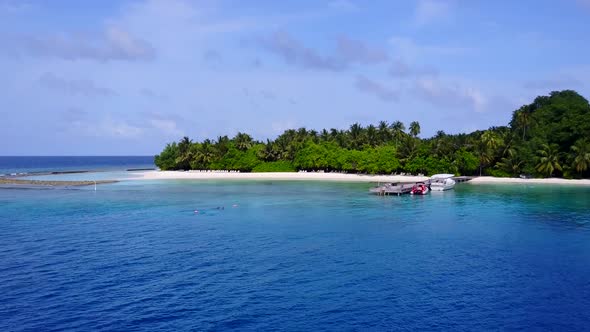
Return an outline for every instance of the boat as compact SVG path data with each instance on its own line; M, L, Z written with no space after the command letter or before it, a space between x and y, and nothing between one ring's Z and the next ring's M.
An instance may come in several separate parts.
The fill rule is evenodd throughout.
M457 182L453 179L454 175L455 174L436 174L431 177L430 182L430 189L433 191L444 191L448 190L453 189L456 183Z
M429 190L428 186L424 183L416 183L412 188L410 192L410 194L415 195L426 195L429 191Z

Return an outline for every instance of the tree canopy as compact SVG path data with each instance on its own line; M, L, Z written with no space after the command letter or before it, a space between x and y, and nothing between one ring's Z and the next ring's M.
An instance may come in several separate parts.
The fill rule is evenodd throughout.
M532 103L515 110L509 125L465 134L447 134L440 130L431 138L420 139L420 124L415 120L406 127L401 121L381 121L376 125L363 126L356 122L346 130L333 128L317 131L304 128L286 130L274 140L257 141L248 134L240 132L232 138L223 135L212 141L208 139L201 142L193 142L189 137L167 144L163 151L155 157L155 164L162 170L198 169L205 170L238 170L246 172L274 172L303 170L314 171L336 171L356 173L387 174L398 172L417 174L451 173L470 175L517 176L524 174L540 177L556 176L586 178L590 176L590 106L587 100L574 91L564 90L537 97Z

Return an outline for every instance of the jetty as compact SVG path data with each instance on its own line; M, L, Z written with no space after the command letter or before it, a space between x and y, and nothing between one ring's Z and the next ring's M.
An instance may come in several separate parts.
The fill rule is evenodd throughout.
M405 194L409 194L414 186L417 182L415 183L389 183L381 185L378 184L376 187L370 189L369 192L375 194L382 196L391 195L395 195L399 196Z
M382 196L390 195L394 195L398 196L410 193L415 185L421 183L425 184L429 187L432 181L430 179L423 181L408 182L386 183L382 185L378 183L377 186L369 189L370 193ZM474 178L469 176L459 176L451 178L457 183L461 183L466 182Z

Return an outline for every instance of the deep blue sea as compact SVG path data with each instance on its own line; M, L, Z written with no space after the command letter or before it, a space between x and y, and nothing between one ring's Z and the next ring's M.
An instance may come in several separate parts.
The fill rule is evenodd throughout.
M590 188L459 184L454 191L415 197L381 197L367 195L368 184L293 182L169 181L131 181L91 188L38 190L34 189L0 189L0 331L171 331L236 330L245 331L454 330L539 330L584 331L590 324Z
M69 156L0 156L0 175L16 173L48 172L53 171L94 171L123 170L133 168L155 168L153 156L79 156L75 157Z

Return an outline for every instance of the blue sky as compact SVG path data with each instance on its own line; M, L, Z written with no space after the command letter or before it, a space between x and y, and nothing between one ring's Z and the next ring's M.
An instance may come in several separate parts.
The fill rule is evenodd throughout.
M365 125L383 120L420 121L424 138L440 130L453 133L507 124L513 110L538 95L561 89L574 89L586 97L590 97L590 0L540 1L476 1L454 0L378 1L336 0L316 1L195 1L173 0L87 1L26 1L0 0L0 96L0 155L146 155L158 153L165 143L186 135L198 139L246 131L258 139L274 138L286 128L345 128L356 121Z

